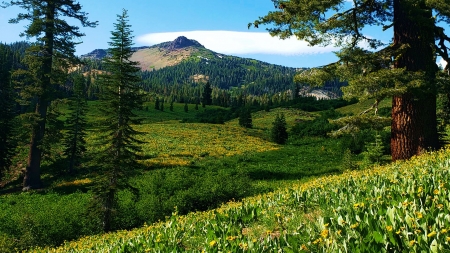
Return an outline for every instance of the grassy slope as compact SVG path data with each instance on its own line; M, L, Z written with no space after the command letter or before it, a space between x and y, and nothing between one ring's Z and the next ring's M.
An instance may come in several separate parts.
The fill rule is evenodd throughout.
M155 69L155 70L169 66L175 65L179 63L183 60L189 58L193 54L199 51L197 48L189 47L184 48L170 52L164 49L156 48L151 48L139 50L132 55L131 60L136 61L141 63L140 67L143 71Z
M230 202L217 209L206 212L191 213L185 216L180 216L175 213L165 221L130 231L125 231L84 238L78 241L68 242L59 248L35 250L45 252L177 252L185 251L194 252L273 252L281 249L285 252L444 252L450 251L450 151L446 150L414 158L409 161L396 163L363 171L352 171L339 175L319 177L306 183L300 183L266 194L245 199L239 202Z

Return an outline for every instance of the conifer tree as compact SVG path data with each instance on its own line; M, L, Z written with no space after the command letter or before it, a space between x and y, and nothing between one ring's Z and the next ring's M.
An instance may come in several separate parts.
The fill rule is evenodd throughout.
M185 101L184 110L186 113L189 111L188 107L188 103L186 102Z
M170 104L170 109L169 107L170 111L174 112L172 111L174 110L173 103L174 105L173 99Z
M271 137L273 142L280 144L285 144L288 138L287 127L287 125L284 114L277 114L272 126L271 133Z
M239 125L246 128L252 128L252 118L250 109L247 107L243 107L245 108L242 108L240 113L239 116Z
M30 21L22 35L36 38L36 43L27 50L27 58L25 62L27 66L28 70L22 70L15 74L16 77L27 76L28 80L32 79L28 85L33 85L26 90L30 92L27 96L35 98L35 114L31 117L35 119L32 130L30 142L30 147L25 174L23 182L23 189L40 188L42 185L40 175L40 169L42 153L41 149L46 127L47 111L49 104L54 98L55 91L54 88L61 80L61 75L70 63L74 61L75 43L73 39L82 37L84 34L80 32L78 27L68 23L66 18L71 18L77 20L85 27L95 27L97 22L89 22L86 13L81 11L81 5L72 0L44 0L40 1L30 0L12 0L7 2L3 2L3 7L18 6L25 10L25 13L21 13L15 18L8 21L11 23L18 23L25 20Z
M136 153L140 151L140 142L136 138L139 133L131 125L140 123L140 121L132 111L141 107L143 98L138 86L140 79L137 74L139 71L138 62L129 61L133 53L132 46L133 44L131 27L128 23L128 15L126 10L123 10L122 14L117 15L117 23L114 24L115 30L111 32L112 36L109 43L110 47L109 51L110 57L104 59L103 64L107 74L101 75L100 81L104 91L101 100L103 112L107 118L104 129L101 129L105 134L100 141L104 150L100 152L98 164L101 170L101 178L95 191L96 199L101 206L100 208L103 219L103 227L104 231L110 231L112 228L112 220L117 202L117 192L122 189L129 188L133 189L128 183L128 179L139 166L137 160L141 157Z
M333 45L342 48L337 54L339 60L335 63L303 72L295 77L296 82L312 85L321 85L326 81L339 79L350 84L343 90L346 97L357 97L361 99L375 99L375 105L385 98L392 98L391 145L392 160L405 159L423 152L429 148L435 148L439 146L437 130L436 107L437 81L435 76L439 70L435 61L436 54L449 62L448 47L450 40L441 24L450 23L450 3L445 0L428 1L424 0L377 0L371 1L355 0L350 3L344 0L330 1L316 1L272 0L276 9L250 24L254 26L269 25L267 29L272 36L277 36L283 39L293 36L312 45ZM364 28L369 27L379 27L380 31L392 31L392 43L388 44L364 34ZM377 116L372 118L373 122L378 120Z
M9 46L0 44L0 180L1 180L5 172L11 164L11 159L13 155L14 147L12 136L14 126L13 121L15 116L14 109L15 102L14 100L15 96L12 85L9 72L13 67L12 55L13 53Z
M205 86L202 95L202 106L205 107L207 105L211 105L212 103L212 90L211 85L208 80Z
M82 74L77 74L73 79L73 95L69 101L69 115L66 121L67 129L64 142L65 146L64 154L67 156L69 162L68 171L71 175L75 172L75 168L79 166L84 152L86 151L86 141L85 141L87 121L86 120L87 103L86 96L86 82Z
M160 101L158 97L156 97L155 102L154 110L155 109L156 110L160 110Z

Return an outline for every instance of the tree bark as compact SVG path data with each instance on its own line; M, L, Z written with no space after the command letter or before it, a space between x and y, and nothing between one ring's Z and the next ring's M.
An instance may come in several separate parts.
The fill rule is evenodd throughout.
M418 155L431 148L432 149L438 148L439 143L437 130L435 74L437 67L433 57L433 51L432 46L434 42L433 32L432 28L434 24L431 10L425 8L424 1L394 0L394 46L398 48L403 45L408 45L407 49L399 55L394 64L394 68L406 68L407 71L421 71L425 73L427 85L416 90L410 89L407 93L393 97L392 106L391 147L392 161L406 159Z
M44 40L42 60L43 61L42 68L42 78L41 76L42 94L38 94L38 102L36 106L36 111L35 111L39 118L37 124L33 126L27 163L23 183L23 190L42 188L41 176L40 178L41 170L41 158L42 154L41 145L44 138L47 112L47 109L50 102L51 92L48 90L51 85L51 79L53 60L54 38L54 23L56 8L54 1L49 1L45 11L46 15L45 22L46 30L43 41Z

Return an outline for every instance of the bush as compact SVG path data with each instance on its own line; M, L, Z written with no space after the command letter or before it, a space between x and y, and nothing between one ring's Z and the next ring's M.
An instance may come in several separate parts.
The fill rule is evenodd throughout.
M0 207L2 211L0 215L0 245L3 247L17 247L18 250L22 250L32 246L58 245L66 241L75 239L82 236L95 234L101 232L101 228L95 224L99 224L98 218L90 215L86 210L87 203L89 202L90 194L77 193L62 195L55 193L47 193L43 195L36 193L22 193L18 195L8 195L0 197ZM7 249L3 248L1 252L6 252L13 249ZM8 245L4 245L6 240L10 242Z
M328 133L332 132L338 128L337 126L330 123L328 119L334 119L342 116L340 113L334 110L328 110L321 113L320 117L310 121L305 121L296 123L291 129L291 134L298 138L302 138L307 136L314 137L326 137Z

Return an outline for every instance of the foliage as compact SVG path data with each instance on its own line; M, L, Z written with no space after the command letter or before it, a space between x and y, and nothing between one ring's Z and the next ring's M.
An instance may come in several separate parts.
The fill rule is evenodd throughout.
M139 159L140 143L136 138L139 133L133 129L132 124L139 124L140 120L135 117L134 110L142 107L142 96L139 92L137 83L141 80L136 74L139 70L137 63L129 60L133 52L131 47L133 38L128 21L127 11L123 10L122 14L117 15L117 23L114 24L115 30L111 32L112 36L111 39L109 52L111 56L104 59L104 65L108 73L101 76L104 92L101 99L102 103L102 110L107 118L101 136L100 142L102 146L98 158L97 166L101 172L99 181L95 189L94 205L98 205L97 210L101 210L103 221L103 229L107 231L111 230L111 225L114 209L117 204L117 191L129 187L127 179L132 175L133 171L139 167L137 161Z
M246 128L252 128L253 124L252 123L252 117L250 109L247 107L245 107L241 109L239 113L239 125Z
M329 110L320 113L320 116L312 120L300 121L295 124L290 131L292 135L296 137L296 138L300 138L308 136L326 137L332 131L337 129L337 126L330 123L329 119L334 119L342 115L334 110Z
M357 164L356 164L354 156L351 151L350 149L346 149L343 154L342 163L342 168L344 171L347 170L353 170L357 168L358 168Z
M286 120L284 114L277 114L277 115L272 125L271 134L272 141L279 144L285 144L288 138L287 125Z
M205 107L207 105L211 105L212 103L212 99L211 94L212 96L212 90L211 85L208 81L203 88L202 99L202 106Z
M64 145L65 147L64 153L68 158L69 163L68 170L69 173L74 173L74 169L80 166L83 155L86 150L86 140L85 142L87 124L86 117L87 104L86 97L86 89L85 80L82 75L75 75L73 78L74 93L72 97L69 101L69 108L70 113L66 121L66 127L67 131L65 135Z
M79 192L70 194L59 194L56 192L48 192L44 194L40 193L26 193L0 196L0 207L2 211L0 214L0 222L2 225L0 228L0 246L3 252L16 252L19 250L24 250L33 245L39 246L52 245L58 245L68 240L72 240L87 235L93 235L101 232L96 224L100 222L97 217L91 216L87 213L86 207L89 201L91 195ZM2 245L2 241L10 245ZM35 208L39 206L44 208Z
M14 125L14 117L16 116L15 105L15 101L16 95L13 89L9 71L13 69L19 62L17 62L20 58L15 60L15 53L13 49L13 45L8 45L0 44L0 180L2 179L4 174L11 164L15 146L13 137Z
M316 1L312 4L302 1L286 1L272 0L275 10L249 24L256 28L265 25L270 34L284 39L294 36L298 39L306 41L309 45L327 46L331 45L341 48L336 54L340 60L328 65L301 72L295 78L296 82L316 86L322 85L326 81L335 80L348 81L349 86L343 87L344 98L375 99L376 103L388 97L393 99L391 148L393 160L404 159L419 154L428 148L438 148L438 141L436 112L436 96L440 82L436 77L439 71L435 59L437 55L448 61L448 45L450 41L442 25L450 22L449 4L442 0L432 1L368 1L357 0L350 4L345 4L341 1ZM365 35L365 27L375 27L383 31L393 28L392 44Z
M46 128L47 107L55 97L55 90L53 89L64 82L65 72L71 63L76 62L75 51L75 43L73 39L81 37L85 35L79 31L79 27L71 25L67 22L66 18L72 18L79 21L83 27L95 27L97 22L89 22L86 13L81 11L81 5L71 0L44 1L24 0L3 2L7 7L12 6L19 6L27 12L18 14L16 18L11 19L9 23L18 23L25 20L31 21L29 25L25 26L25 31L20 35L35 38L36 42L26 50L26 56L24 61L26 68L14 71L14 78L16 82L22 86L21 93L26 97L22 98L29 101L32 97L35 102L35 109L36 115L32 116L37 120L33 125L30 144L30 151L23 184L24 189L37 188L42 187L40 171L42 147L40 147L44 138L44 132Z
M259 252L283 251L288 252L334 252L343 251L374 252L409 251L444 252L449 249L448 235L450 223L448 219L449 214L448 183L449 150L430 154L407 161L369 170L347 172L341 175L325 176L259 196L247 198L240 202L230 202L215 210L192 213L184 216L174 212L167 220L130 231L125 231L89 237L73 242L68 242L56 249L33 249L38 252L66 252L75 249L80 252L101 251L157 251L162 252L183 251L198 252L204 251Z
M370 166L375 164L378 165L381 163L381 157L383 156L384 152L384 148L382 138L380 134L376 133L375 137L375 141L368 144L366 144L366 150L367 151L363 152L363 156L362 167L365 167Z

